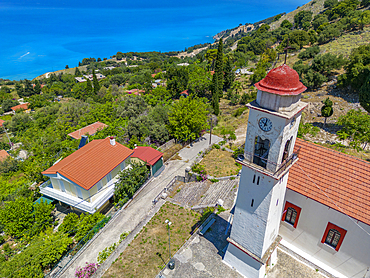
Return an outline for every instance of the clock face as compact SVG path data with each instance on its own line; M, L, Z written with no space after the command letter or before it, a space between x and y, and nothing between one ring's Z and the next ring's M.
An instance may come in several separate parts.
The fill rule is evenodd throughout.
M259 120L259 126L263 131L267 132L271 130L272 128L272 124L271 120L265 117L264 117Z

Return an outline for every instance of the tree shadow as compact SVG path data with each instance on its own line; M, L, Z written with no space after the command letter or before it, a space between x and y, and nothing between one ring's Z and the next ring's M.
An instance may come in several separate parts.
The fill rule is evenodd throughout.
M326 123L325 127L323 122L312 122L311 124L316 127L320 128L320 129L324 130L324 131L334 135L337 135L337 132L342 128L341 126L334 123Z

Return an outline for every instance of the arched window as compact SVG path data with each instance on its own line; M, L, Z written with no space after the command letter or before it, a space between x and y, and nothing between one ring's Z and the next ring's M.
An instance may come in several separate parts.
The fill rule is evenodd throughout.
M288 207L286 212L285 221L293 225L295 224L296 219L297 215L297 211L294 208L290 207Z
M257 136L255 140L255 145L254 152L253 163L258 165L266 169L268 157L269 154L270 142L268 139L263 140L260 136Z
M326 237L325 242L327 244L333 247L334 248L336 248L340 239L341 235L340 232L335 229L330 229Z
M293 137L292 137L286 142L285 146L282 159L281 163L283 163L289 156L289 151L291 142Z

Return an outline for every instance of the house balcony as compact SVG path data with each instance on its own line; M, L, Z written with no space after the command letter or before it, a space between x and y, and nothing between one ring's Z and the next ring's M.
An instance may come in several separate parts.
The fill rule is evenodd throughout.
M66 204L83 211L93 214L109 200L113 196L114 192L114 186L118 179L114 178L105 185L97 194L97 198L92 202L88 201L92 196L85 200L74 196L66 192L61 191L53 188L50 180L47 181L40 186L40 193L46 196L59 201Z
M236 160L236 162L242 165L253 169L261 173L269 176L277 180L281 179L289 170L292 165L296 162L298 161L298 159L299 149L295 152L294 152L286 159L280 164L267 160L261 157L260 160L261 160L265 161L266 167L266 168L261 166L254 163L253 162L255 155L248 153L245 152L244 156L239 156ZM273 171L269 170L273 168Z

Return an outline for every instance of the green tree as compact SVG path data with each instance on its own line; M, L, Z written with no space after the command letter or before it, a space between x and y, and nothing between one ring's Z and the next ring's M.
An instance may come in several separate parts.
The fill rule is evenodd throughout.
M171 134L178 140L188 141L189 140L193 140L197 138L202 130L208 129L207 116L209 113L209 108L205 98L194 98L190 96L186 98L182 98L170 108L170 112L168 116L169 121L168 128Z
M90 96L91 96L91 95L93 91L92 84L90 80L91 79L87 79L86 86L86 95L84 99L85 99Z
M293 24L289 21L286 19L281 23L280 27L290 29L293 27Z
M74 76L78 77L82 75L78 67L76 67L75 70Z
M310 41L310 38L307 32L303 30L294 30L290 33L289 34L289 39L292 46L297 49L302 49L304 45L308 45Z
M230 88L231 88L235 79L235 73L233 67L232 61L230 57L228 57L225 65L224 72L224 88L223 88L225 91Z
M342 126L341 130L337 132L338 137L343 140L348 139L350 140L350 145L354 148L358 150L362 145L364 149L370 140L370 115L360 110L355 110L351 109L353 110L348 111L346 115L340 116L337 122L337 124Z
M299 11L294 17L294 21L297 27L298 26L299 28L303 28L305 29L309 27L312 19L312 14L314 14L310 11Z
M314 47L310 47L299 53L298 58L304 60L305 60L313 58L318 54L319 54L320 50L319 46L312 46Z
M326 8L331 9L339 3L338 0L325 0L324 4L324 8Z
M79 218L77 214L73 213L70 213L65 216L61 225L59 226L58 231L62 233L66 233L69 236L74 235L76 232L78 228Z
M361 105L366 111L370 113L370 74L367 75L369 76L361 87L359 91L359 101Z
M223 44L222 37L219 41L216 59L215 66L215 71L214 75L217 75L218 84L219 94L220 94L219 97L222 97L222 91L224 80L224 74L223 69L224 71L223 58Z
M39 80L35 80L35 84L34 82L35 85L33 89L35 93L36 94L40 94L41 90L41 86Z
M15 106L19 104L19 102L11 99L8 99L4 100L2 104L2 108L4 111L5 112L11 111L11 107Z
M166 74L167 76L167 90L171 93L172 97L176 98L180 98L180 93L187 89L187 85L188 87L189 73L187 67L172 67L168 69Z
M211 83L211 74L201 67L200 66L196 66L194 67L193 67L189 74L188 89L191 93L195 94L195 96L200 97L207 97L207 95L209 91Z
M315 16L312 22L313 29L317 31L318 27L322 25L323 24L328 23L328 19L327 15L323 14L319 14Z
M132 198L136 191L143 185L150 174L146 164L136 163L132 161L130 165L132 167L127 168L120 172L118 181L115 185L114 194L116 201L124 200L126 198Z
M324 107L323 105L321 109L321 114L324 118L325 117L324 123L324 127L325 127L328 116L329 117L333 115L333 110L332 106L333 104L329 97L322 103L324 103Z
M15 199L17 200L6 202L5 204L0 210L0 222L4 227L5 233L11 236L20 238L23 234L23 232L31 228L33 222L33 218L32 214L33 206L31 201L22 197Z
M32 231L33 234L39 234L40 232L45 230L46 228L51 226L53 222L53 218L52 214L51 214L55 207L52 203L48 204L47 202L41 201L41 202L34 205L33 215L34 217L33 227L31 231Z
M353 49L349 57L349 61L345 68L346 72L338 77L338 81L339 85L343 87L350 86L353 91L357 92L362 86L369 75L370 71L370 44L362 45L357 48Z
M214 63L216 59L217 55L217 50L215 49L211 49L207 50L207 51L205 55L205 58L207 61L209 69L212 70L214 69Z

